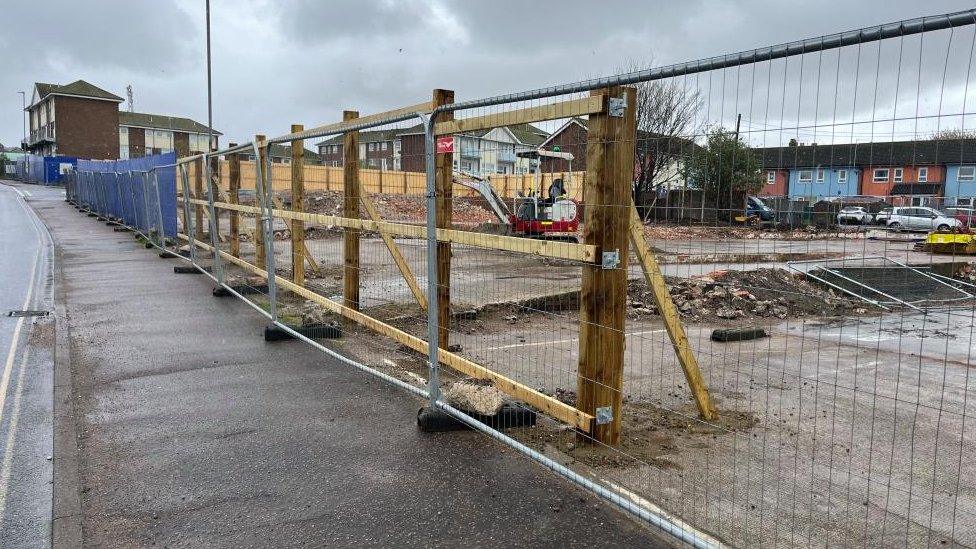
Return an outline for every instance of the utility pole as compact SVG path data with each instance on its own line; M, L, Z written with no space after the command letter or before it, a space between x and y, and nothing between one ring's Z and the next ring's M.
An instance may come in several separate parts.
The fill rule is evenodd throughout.
M210 0L206 0L206 45L207 67L207 98L208 120L208 143L207 152L215 151L213 144L212 105L212 86L211 63L211 46L210 23Z
M21 148L26 154L27 140L27 135L26 130L27 124L26 97L26 93L23 91L19 91L22 97L22 107L23 135Z
M738 112L737 117L735 129L735 140L737 141L739 140L740 130L741 120L742 116L740 112L739 114Z

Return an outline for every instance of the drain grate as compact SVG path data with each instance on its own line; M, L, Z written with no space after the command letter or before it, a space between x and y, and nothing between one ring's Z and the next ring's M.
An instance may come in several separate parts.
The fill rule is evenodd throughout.
M25 317L48 316L51 311L34 310L14 310L8 312L6 316L11 317Z

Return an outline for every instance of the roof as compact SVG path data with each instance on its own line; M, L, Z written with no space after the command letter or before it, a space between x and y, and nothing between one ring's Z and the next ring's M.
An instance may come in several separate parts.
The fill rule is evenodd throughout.
M527 123L505 126L515 137L521 144L537 147L543 143L549 136L548 132L530 124Z
M60 95L68 95L123 102L122 98L83 80L78 80L69 84L63 85L44 83L35 83L39 98L43 99L49 95L53 94Z
M173 130L185 132L204 133L208 133L208 127L205 125L188 118L123 111L119 111L119 125L142 127L145 128ZM222 135L221 132L214 130L214 135Z
M272 158L277 157L291 157L291 144L272 144L270 148L270 155ZM313 161L321 161L321 156L317 153L305 147L305 159Z
M831 166L842 167L899 166L910 165L959 164L976 163L976 139L930 140L822 145L805 145L754 149L760 158L763 168L786 168Z
M543 143L550 135L539 127L527 124L516 124L502 127L510 131L515 139L522 144L537 147ZM413 126L405 128L371 131L360 131L359 136L360 143L393 141L397 136L421 134L425 131L421 123ZM490 128L475 131L463 132L458 135L466 135L478 137L482 137L495 128ZM316 146L342 143L342 136L340 135L317 143Z
M666 149L670 151L683 152L701 148L693 139L677 136L670 136L663 134L638 129L636 138L638 142L653 142L654 150L659 150ZM546 137L538 146L544 146L561 133L573 124L577 124L581 126L584 131L588 131L588 120L578 117L574 117L569 120L554 132Z
M901 183L893 185L893 186L889 194L893 196L898 195L936 195L941 193L942 183Z

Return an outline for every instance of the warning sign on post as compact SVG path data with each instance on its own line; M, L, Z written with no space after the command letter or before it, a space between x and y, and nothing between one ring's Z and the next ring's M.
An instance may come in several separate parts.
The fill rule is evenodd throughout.
M442 137L438 137L436 141L436 153L441 154L454 153L454 140L452 136L444 136Z

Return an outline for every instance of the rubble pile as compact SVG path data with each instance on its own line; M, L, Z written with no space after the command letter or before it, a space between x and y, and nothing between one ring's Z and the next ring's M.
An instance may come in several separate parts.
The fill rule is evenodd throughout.
M645 237L651 241L660 240L716 239L721 240L761 240L765 239L801 241L806 240L816 240L826 238L860 238L864 235L858 232L829 230L811 226L802 228L781 230L771 229L762 230L751 227L693 226L667 225L645 225L644 229Z
M412 223L422 223L426 221L426 198L422 196L391 194L378 194L370 196L383 220ZM463 225L475 225L486 223L497 222L497 219L491 212L467 198L454 198L453 203L453 222ZM322 191L309 194L306 198L307 211L329 215L342 215L343 199L342 193L334 191ZM367 217L365 210L361 208L361 217Z
M825 290L808 282L800 275L795 275L783 269L761 269L753 271L717 271L705 276L688 279L667 279L668 289L680 314L690 320L714 319L731 320L746 318L759 318L782 319L814 315L865 314L866 309L846 298L838 296L830 289ZM652 293L643 280L630 282L628 293L628 304L632 316L659 314Z
M976 263L969 263L959 268L954 274L954 278L971 283L976 283Z

